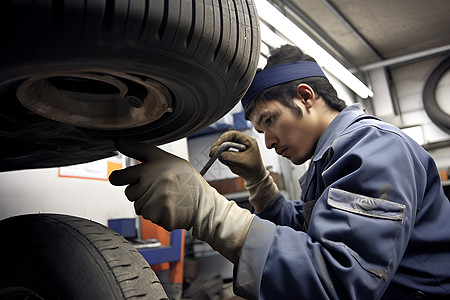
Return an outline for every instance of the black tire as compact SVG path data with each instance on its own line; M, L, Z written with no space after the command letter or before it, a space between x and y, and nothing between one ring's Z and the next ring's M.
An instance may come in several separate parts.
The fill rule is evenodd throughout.
M30 154L53 150L51 165L68 164L66 160L93 160L103 156L91 149L113 150L111 140L121 137L130 137L156 144L163 144L193 134L219 119L235 106L248 88L256 70L259 53L260 38L257 15L252 0L64 0L40 0L34 1L0 0L0 122L0 136L16 150L3 155L5 164L11 164L17 156L29 158L29 166L34 167L32 161L39 160L42 167L47 157L30 158ZM93 157L77 159L75 151L88 149ZM62 156L58 163L55 157L60 151ZM32 153L24 153L24 148L29 148Z
M423 93L423 103L425 110L432 121L440 128L450 134L450 117L439 105L436 98L436 89L438 85L440 80L450 69L450 57L448 57L440 63L432 72L428 78L424 86Z
M145 260L134 247L121 236L103 225L84 219L65 215L47 214L18 216L0 221L0 235L2 239L2 245L0 249L0 299L84 299L101 300L124 299L168 299L165 292L156 275Z

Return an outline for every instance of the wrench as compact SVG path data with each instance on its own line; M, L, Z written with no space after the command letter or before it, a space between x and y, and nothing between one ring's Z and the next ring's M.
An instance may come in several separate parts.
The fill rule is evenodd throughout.
M203 176L212 165L214 162L220 155L223 151L226 151L230 149L230 148L234 148L241 152L245 151L247 148L245 145L233 142L224 142L218 149L214 154L208 161L200 172L201 175Z

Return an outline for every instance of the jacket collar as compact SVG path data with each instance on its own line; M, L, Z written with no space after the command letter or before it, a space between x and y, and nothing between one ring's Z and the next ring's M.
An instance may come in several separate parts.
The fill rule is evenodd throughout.
M318 143L313 157L313 161L320 160L324 154L331 145L349 126L362 117L367 116L361 105L358 103L349 106L339 113L335 118L330 124L321 137Z

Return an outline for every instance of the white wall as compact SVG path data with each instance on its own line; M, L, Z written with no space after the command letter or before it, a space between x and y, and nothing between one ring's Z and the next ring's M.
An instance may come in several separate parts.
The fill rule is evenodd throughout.
M125 187L117 187L112 185L107 181L88 179L60 177L58 173L58 168L51 168L47 169L25 170L0 173L0 219L20 214L39 213L59 213L73 215L91 219L107 226L107 220L111 218L131 218L136 217L132 203L128 201L124 194ZM186 138L176 142L161 146L164 150L188 159Z
M35 213L59 213L80 216L105 224L109 218L126 218L135 216L133 208L126 199L123 192L124 187L114 187L107 181L94 180L90 179L68 178L58 177L58 168L51 168L49 169L42 169L18 171L0 173L0 218L22 214Z

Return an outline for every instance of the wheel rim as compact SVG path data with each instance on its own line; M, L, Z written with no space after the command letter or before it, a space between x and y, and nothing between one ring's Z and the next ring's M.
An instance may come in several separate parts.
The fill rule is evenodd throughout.
M16 91L19 101L32 112L55 121L83 128L110 130L129 129L149 124L159 119L164 114L172 111L172 96L168 89L162 84L148 77L142 75L125 73L107 74L87 71L47 74L37 74L20 83Z

